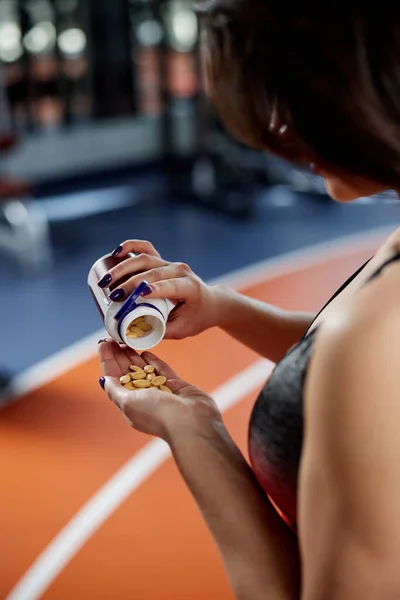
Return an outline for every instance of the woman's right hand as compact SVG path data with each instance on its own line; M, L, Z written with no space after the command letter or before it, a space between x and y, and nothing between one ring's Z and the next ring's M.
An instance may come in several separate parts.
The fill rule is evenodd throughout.
M219 314L218 297L216 289L206 284L184 263L169 262L163 259L150 242L139 240L129 240L124 242L114 251L114 255L124 259L130 252L137 255L133 257L128 257L107 273L112 277L107 287L131 273L131 277L118 288L124 290L117 295L124 300L144 279L150 284L152 292L145 297L150 299L161 298L166 298L177 304L168 317L165 338L170 339L180 339L195 335L211 327L218 325Z

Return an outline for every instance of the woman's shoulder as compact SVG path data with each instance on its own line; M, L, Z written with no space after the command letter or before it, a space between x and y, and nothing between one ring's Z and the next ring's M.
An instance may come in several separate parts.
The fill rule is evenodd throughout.
M372 269L360 288L327 319L322 322L316 337L311 362L319 362L321 356L329 357L329 362L325 363L327 379L334 372L336 378L348 377L365 381L366 369L371 374L385 363L386 368L398 371L400 384L400 369L398 369L398 357L400 353L400 229L396 229L383 243L371 262Z
M329 319L322 323L316 338L304 387L304 414L308 424L307 431L312 443L326 439L329 432L333 443L349 448L355 440L356 432L360 437L357 452L361 450L368 436L375 428L378 422L383 429L400 418L400 404L397 399L400 386L400 370L398 365L400 353L400 229L384 242L376 256L380 255L381 263L375 272L380 273L369 280Z
M302 534L304 552L313 565L318 565L319 556L343 557L343 573L352 563L352 572L359 566L359 573L365 573L367 569L381 577L382 585L387 579L387 573L397 573L394 556L398 556L400 533L400 522L397 518L400 495L400 486L397 474L400 462L400 438L398 434L400 373L398 358L400 354L400 259L389 263L382 273L364 286L357 294L330 319L321 325L305 382L304 399L304 416L306 424L300 476L300 513L299 528ZM398 251L394 245L391 249L393 257ZM318 547L319 555L313 552Z
M337 313L336 318L328 320L324 329L344 335L350 331L352 336L358 331L372 331L373 327L380 324L386 323L388 319L393 319L396 314L400 314L400 227L384 240L368 266L369 273L359 289L348 300Z

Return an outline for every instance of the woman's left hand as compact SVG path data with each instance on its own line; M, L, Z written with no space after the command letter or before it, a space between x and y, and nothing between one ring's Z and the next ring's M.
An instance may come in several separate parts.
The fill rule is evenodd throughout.
M208 430L216 423L220 424L222 420L221 414L212 398L197 388L183 381L166 363L149 352L145 352L140 355L130 348L108 339L99 344L99 355L104 377L99 381L109 397L119 408L130 425L139 431L162 438L169 443L175 432L186 430L190 427L197 431ZM158 375L164 375L167 379L166 385L172 390L173 394L161 391L157 388L145 388L132 391L124 388L118 379L130 371L130 365L141 367L153 365Z

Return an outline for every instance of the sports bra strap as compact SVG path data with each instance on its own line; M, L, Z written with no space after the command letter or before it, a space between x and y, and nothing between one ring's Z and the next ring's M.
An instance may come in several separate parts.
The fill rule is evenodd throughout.
M315 317L302 337L300 341L308 337L310 328L311 328L315 321L325 308L345 289L357 276L372 259L374 257L371 257L348 278L333 295L325 304L320 310ZM318 328L316 328L315 327L312 333Z
M399 260L400 260L400 252L397 252L395 255L388 259L366 280L363 285L367 284L369 282L376 277L381 274L384 269L390 264Z
M343 291L364 268L370 261L374 257L372 257L368 260L348 278L322 308L315 317L305 333L302 337L300 341L301 341L307 338L318 329L317 325L310 334L309 331L311 327L317 318L321 313L332 301L337 296ZM400 260L400 252L398 252L390 258L385 261L382 265L367 278L363 285L363 286L370 282L371 280L380 275L385 268L390 264L399 260Z

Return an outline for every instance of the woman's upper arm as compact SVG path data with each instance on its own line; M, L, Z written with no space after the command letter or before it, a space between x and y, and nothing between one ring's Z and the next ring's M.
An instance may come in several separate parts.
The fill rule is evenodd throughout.
M387 306L388 296L382 296L381 312L375 310L379 304L379 295L366 295L351 319L348 314L321 329L307 377L305 395L305 439L300 473L299 530L303 575L302 600L391 600L400 597L400 312L393 302L393 308ZM382 290L391 283L385 280Z

